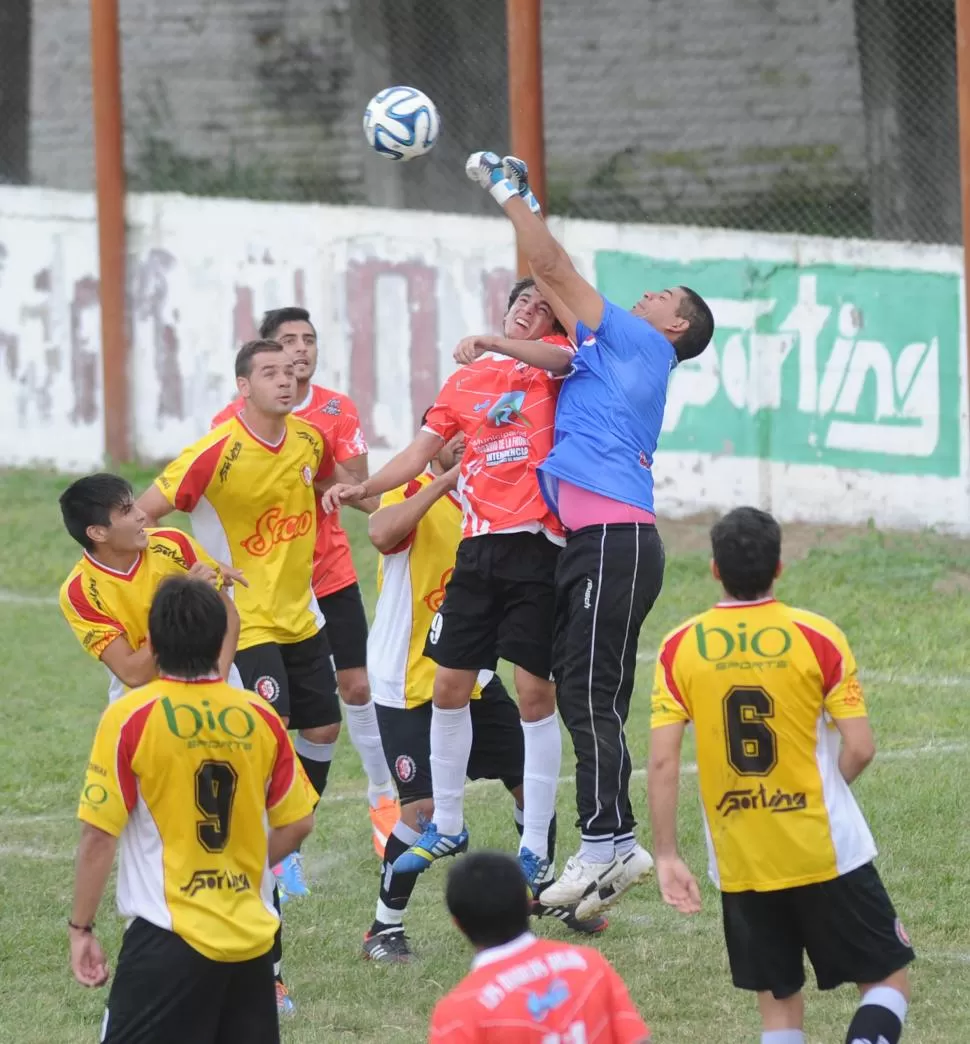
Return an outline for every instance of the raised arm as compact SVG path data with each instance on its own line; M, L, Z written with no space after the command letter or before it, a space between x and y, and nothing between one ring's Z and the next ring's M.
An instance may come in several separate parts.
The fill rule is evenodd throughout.
M460 341L454 353L454 360L463 365L473 362L487 352L493 352L519 360L537 368L559 375L567 373L572 363L572 351L566 347L543 341L526 341L488 335L477 335L464 338Z
M139 496L135 505L147 515L146 525L152 527L156 525L158 521L174 510L174 505L169 502L158 486L153 484Z
M461 465L456 465L448 471L436 477L432 482L422 486L410 495L406 492L402 501L382 506L369 517L368 531L370 539L377 550L383 554L392 553L407 541L423 517L438 500L456 487Z

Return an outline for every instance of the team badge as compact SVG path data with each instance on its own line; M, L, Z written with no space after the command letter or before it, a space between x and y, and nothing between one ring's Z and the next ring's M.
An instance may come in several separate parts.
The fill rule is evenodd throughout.
M898 938L906 947L911 947L911 942L907 932L898 916L895 920L895 931Z
M340 400L336 398L331 398L323 408L323 412L332 416L339 416L341 412Z
M414 760L408 755L401 755L396 758L394 766L396 776L400 782L406 783L413 779L416 773L416 766Z
M311 486L313 478L312 472L309 465L304 465L301 470L301 476L306 486Z
M278 700L280 693L280 686L278 681L273 676L265 675L257 679L254 686L256 693L272 705Z

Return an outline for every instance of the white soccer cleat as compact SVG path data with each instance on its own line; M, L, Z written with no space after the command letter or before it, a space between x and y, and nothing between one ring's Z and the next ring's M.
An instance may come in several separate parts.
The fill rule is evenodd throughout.
M615 859L608 863L594 863L584 861L577 855L569 857L559 878L540 892L539 899L540 904L547 907L569 907L577 904L586 897L609 885L621 871L620 861Z
M630 888L648 878L653 872L654 862L648 851L636 843L632 849L615 860L619 868L619 872L586 894L577 904L576 913L577 918L582 921L598 916L615 903Z

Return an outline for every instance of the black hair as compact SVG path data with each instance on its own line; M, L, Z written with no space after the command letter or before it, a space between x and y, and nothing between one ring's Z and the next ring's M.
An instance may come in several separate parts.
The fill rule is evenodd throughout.
M148 626L152 650L159 673L190 679L218 673L219 657L227 629L227 612L222 600L210 583L186 576L173 576L164 580L157 589L150 608Z
M674 345L678 361L684 361L700 355L711 341L715 327L713 315L707 303L697 292L686 286L679 286L684 295L677 312L678 317L688 319L688 327L677 339Z
M300 321L306 322L316 331L311 320L309 311L301 307L291 306L265 312L259 328L259 336L264 339L274 339L280 327L287 322Z
M716 521L710 533L714 560L720 575L721 582L728 594L741 601L750 601L766 595L772 588L780 562L782 537L779 523L768 513L753 507L738 507Z
M75 480L61 495L59 501L64 525L71 537L86 550L91 551L95 546L87 534L87 529L92 526L110 526L110 511L122 508L133 501L133 491L129 482L121 476L107 473L98 473Z
M536 287L535 279L531 277L523 277L515 282L510 292L506 309L506 313L512 308L514 304L524 291L531 288ZM566 335L565 328L553 312L554 324L553 332L560 335Z
M529 887L519 863L508 854L491 851L476 851L460 859L449 871L446 887L446 903L449 911L464 935L477 947L487 948L505 944L528 930L531 903Z
M269 352L284 352L283 347L276 340L262 338L249 341L242 345L237 354L235 362L235 377L249 378L252 372L254 357L259 354Z

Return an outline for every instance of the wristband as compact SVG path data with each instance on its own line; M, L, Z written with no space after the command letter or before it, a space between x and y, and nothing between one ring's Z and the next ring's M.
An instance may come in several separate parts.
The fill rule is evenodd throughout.
M69 928L86 934L92 934L96 923L92 921L89 925L80 925L73 922L72 920L68 919L68 924Z

